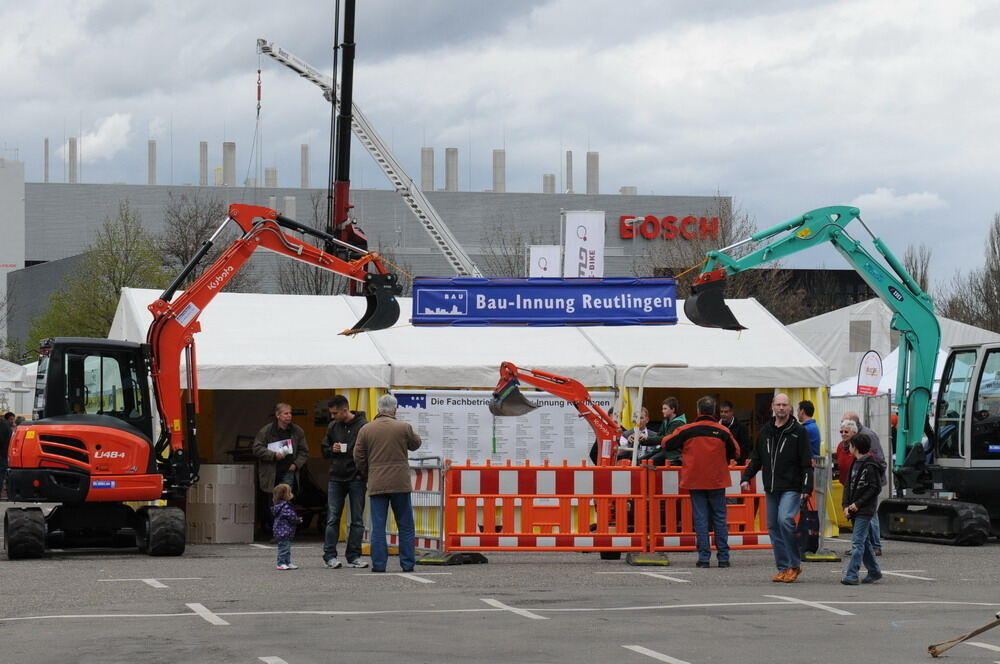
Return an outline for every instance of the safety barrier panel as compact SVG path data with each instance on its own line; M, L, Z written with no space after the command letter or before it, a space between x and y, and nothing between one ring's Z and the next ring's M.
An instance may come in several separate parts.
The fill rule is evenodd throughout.
M649 524L650 552L679 551L696 551L696 540L690 496L687 490L679 488L681 467L668 467L649 468L651 474L649 500ZM744 467L731 466L729 470L730 486L726 489L727 507L728 543L731 549L771 549L770 538L766 528L766 502L764 494L757 491L759 475L751 480L749 491L742 491L740 481Z
M484 465L445 465L443 548L444 552L480 551L604 551L639 552L692 551L696 549L691 502L688 492L679 488L680 467L610 466L528 465L493 465L488 462ZM741 489L740 478L744 467L730 467L731 486L727 490L727 519L731 549L766 549L772 546L766 529L765 494L758 492L759 476L752 481L748 492Z
M640 467L553 466L548 464L514 466L509 462L503 466L449 466L446 472L444 551L643 551L646 545L647 512L646 489L647 471Z
M410 459L411 501L413 509L415 530L415 546L418 551L440 550L443 545L444 487L444 467L440 457L420 457ZM386 529L387 544L391 549L399 546L399 537L398 530L390 508ZM370 542L370 505L365 514L366 524L365 541Z

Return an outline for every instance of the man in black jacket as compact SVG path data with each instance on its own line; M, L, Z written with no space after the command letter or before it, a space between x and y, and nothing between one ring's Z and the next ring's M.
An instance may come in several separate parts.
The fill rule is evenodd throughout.
M885 470L885 462L879 460L871 453L872 441L866 434L859 433L850 440L850 451L855 457L843 495L842 503L845 516L853 521L852 536L852 550L841 583L845 585L853 585L874 583L883 577L875 554L874 532L871 525L877 518L876 509L881 487L880 479ZM863 580L859 581L858 575L862 561L869 573Z
M785 393L777 393L772 402L773 419L764 424L742 477L742 489L749 490L749 483L760 469L766 501L767 524L778 573L771 580L776 582L793 583L801 573L800 554L795 538L796 520L802 502L807 499L812 489L812 453L804 428L791 414L791 402Z
M735 415L734 405L731 401L725 400L719 403L719 423L729 429L740 448L739 457L737 461L738 465L743 465L751 453L750 436L746 427Z
M360 558L364 527L363 517L367 484L355 466L353 453L358 432L367 422L364 412L350 410L347 398L338 394L327 402L331 420L321 446L322 457L331 459L330 476L328 487L328 511L323 554L324 563L327 568L336 569L343 565L337 558L337 547L345 498L349 498L351 515L346 548L347 567L364 568L369 564Z

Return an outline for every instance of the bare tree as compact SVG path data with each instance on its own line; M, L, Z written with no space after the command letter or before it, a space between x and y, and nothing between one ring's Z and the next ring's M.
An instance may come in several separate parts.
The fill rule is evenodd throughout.
M682 300L688 296L692 284L701 272L701 266L708 251L729 246L750 236L757 231L755 220L739 207L730 207L728 199L720 195L714 208L705 211L704 217L718 219L718 237L712 238L678 239L647 244L645 252L633 257L632 269L634 276L673 276L677 281L677 294ZM787 323L803 318L808 312L805 303L810 294L800 291L793 291L791 287L791 274L783 268L779 260L766 266L745 271L727 280L726 297L733 299L753 297L781 321ZM751 244L732 249L729 254L737 259L759 248Z
M176 194L171 192L164 210L165 230L154 239L157 250L162 254L164 263L171 272L177 273L186 266L226 218L227 212L226 204L216 196L197 192ZM209 267L241 232L230 224L216 240L213 249L200 261L203 268ZM254 292L258 285L257 280L249 270L241 270L229 281L224 290L231 292ZM182 284L181 288L187 288L202 272L196 269Z
M528 246L535 244L553 244L559 242L552 233L538 229L526 230L520 226L510 223L499 214L495 214L485 225L481 240L482 256L480 267L486 277L507 277L522 278L527 276L527 266Z
M910 274L924 292L928 292L929 284L929 269L931 258L931 249L926 245L922 243L918 246L910 245L907 246L903 256L902 263L907 272Z
M348 278L330 271L317 268L311 265L292 260L283 260L277 266L277 277L279 292L286 294L321 295L333 295L347 292ZM310 209L307 215L308 220L298 220L314 228L325 230L326 225L325 196L314 192L310 197Z
M957 272L950 282L942 288L937 300L938 310L940 314L952 319L996 332L1000 332L1000 308L996 305L1000 300L1000 213L996 213L990 226L985 247L984 263L982 267L971 270L966 277Z

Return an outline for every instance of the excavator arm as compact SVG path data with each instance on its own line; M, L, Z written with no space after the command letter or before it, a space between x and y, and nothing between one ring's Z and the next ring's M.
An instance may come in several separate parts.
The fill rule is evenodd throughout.
M519 382L525 382L569 401L588 422L598 437L598 465L607 466L613 463L613 449L621 433L621 427L601 406L593 402L587 389L580 382L573 379L538 370L522 369L510 362L503 362L499 369L500 377L489 408L494 415L503 416L513 416L522 415L536 408L519 390Z
M697 325L734 330L744 330L723 300L724 278L819 245L831 243L893 312L890 327L899 332L899 366L895 399L899 417L895 447L895 467L902 467L908 447L920 442L924 430L941 336L932 301L883 242L864 223L857 208L844 206L833 206L817 209L758 233L745 240L706 254L707 261L684 306L686 316ZM848 233L847 226L856 219L871 237L873 245L889 267L889 270ZM735 249L752 242L766 242L763 246L737 259L730 253Z
M149 306L154 318L146 335L150 350L150 371L162 429L156 445L156 457L165 475L167 488L182 492L197 480L198 462L195 417L197 410L197 385L194 335L201 330L199 316L215 297L242 268L257 249L262 248L349 278L361 284L368 301L365 313L353 328L341 334L350 334L387 328L395 324L399 316L397 297L402 291L395 276L387 270L378 254L358 249L323 232L285 217L274 210L257 206L233 204L222 224L160 297ZM243 232L188 288L175 298L176 291L211 249L222 230L229 222L235 222ZM286 229L312 236L326 243L333 243L358 256L353 260L344 260L289 234ZM181 354L185 354L186 378L182 385ZM181 390L186 389L186 402L182 404Z

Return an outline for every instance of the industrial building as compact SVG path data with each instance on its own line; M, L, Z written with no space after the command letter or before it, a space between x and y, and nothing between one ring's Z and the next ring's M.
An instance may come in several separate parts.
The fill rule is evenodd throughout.
M150 141L148 184L106 184L71 182L25 182L23 164L5 159L0 166L0 229L5 239L1 260L7 298L7 338L24 342L32 319L46 309L49 299L92 242L103 222L116 214L122 200L140 214L145 228L153 235L164 230L164 210L172 195L213 197L225 203L249 203L272 207L305 223L314 223L315 211L324 209L326 188L262 186L253 180L236 187L235 143L223 144L223 168L214 169L216 186L209 186L208 145L198 146L201 161L199 186L156 185L155 141ZM486 276L512 276L499 273L497 254L534 244L560 244L562 211L597 210L606 212L605 276L627 276L651 272L642 264L656 242L681 243L718 232L720 216L724 218L731 206L729 197L636 195L633 188L621 188L629 194L599 194L598 153L587 153L586 194L572 192L572 154L567 152L566 193L506 193L504 150L493 151L493 190L482 192L458 191L458 149L446 148L444 188L435 188L433 173L434 150L422 150L420 182L424 198L431 203L463 249ZM371 249L380 251L410 275L454 276L454 270L397 191L362 189L350 192L354 215L369 239ZM251 264L260 292L279 292L272 259L256 256ZM540 173L539 192L555 192L555 175ZM303 146L301 184L309 184L307 147ZM277 185L279 175L271 168L265 171L264 185ZM70 167L71 181L78 171Z

